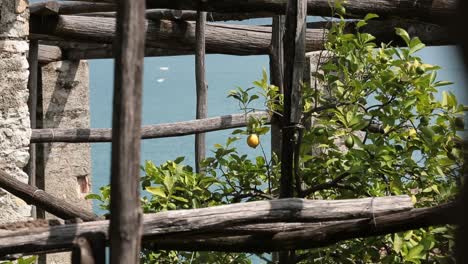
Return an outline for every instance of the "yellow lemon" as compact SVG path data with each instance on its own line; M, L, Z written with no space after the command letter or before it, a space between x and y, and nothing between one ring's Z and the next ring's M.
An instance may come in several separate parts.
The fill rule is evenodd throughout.
M256 148L259 144L260 143L259 138L257 134L250 134L247 139L247 144L252 148Z
M417 135L417 133L415 129L413 128L412 127L409 131L409 137L416 137Z

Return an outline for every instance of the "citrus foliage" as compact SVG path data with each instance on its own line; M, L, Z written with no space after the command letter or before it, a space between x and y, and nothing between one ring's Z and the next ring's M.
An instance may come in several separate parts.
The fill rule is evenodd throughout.
M355 24L357 34L345 33L344 8L338 3L335 9L340 19L331 27L319 70L313 74L314 81L303 86L303 130L298 137L300 155L296 196L312 199L338 199L407 194L411 196L416 207L434 206L453 199L461 182L459 171L461 160L457 130L463 130L463 110L452 93L443 91L441 101L436 98L439 88L452 83L437 80L437 71L440 67L424 63L416 53L426 46L416 37L411 38L405 30L397 28L396 32L406 44L405 48L394 47L388 44L377 44L372 35L358 31L378 15L370 14ZM250 134L265 135L269 130L264 121L250 118L247 130L235 130L224 145L216 144L212 156L203 161L203 174L195 174L191 167L182 165L183 157L157 166L148 160L143 168L142 187L146 192L141 204L146 213L168 210L195 208L256 200L272 199L278 196L280 168L278 158L267 156L260 145L258 157L252 159L238 151L233 143ZM325 248L297 252L299 263L452 263L450 256L453 247L452 226L421 229L379 237L351 240ZM252 263L248 254L192 253L169 251L152 251L148 244L143 259L145 263ZM264 97L266 110L281 115L283 99L277 87L268 84L265 71L261 80L254 82L255 88L243 89L239 87L229 93L246 115L254 110L249 103ZM103 187L100 195L89 196L101 201L104 209L108 207L109 187Z

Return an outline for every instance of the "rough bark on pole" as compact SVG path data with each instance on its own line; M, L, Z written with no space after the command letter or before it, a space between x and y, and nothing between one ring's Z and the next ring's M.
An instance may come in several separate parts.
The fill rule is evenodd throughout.
M142 109L142 86L145 31L145 0L123 0L118 2L116 36L114 47L116 51L114 82L113 117L113 132L111 172L110 227L110 263L115 264L121 263L126 264L139 263L139 259L142 227L142 211L140 207L139 182L140 164L140 148Z
M301 96L301 88L306 49L305 48L306 21L307 13L307 4L306 0L289 0L287 6L284 41L284 80L283 84L284 94L284 104L282 128L281 168L280 189L280 198L294 197L294 184L299 185L299 182L294 183L295 174L294 163L296 152L297 139L299 136L299 125L302 113ZM279 255L279 263L286 264L295 262L295 254L293 250L288 252L281 252Z
M85 221L92 221L98 219L96 215L66 202L47 193L42 190L30 185L24 183L18 180L4 172L0 170L0 187L29 203L41 208L54 215L63 219L70 219L79 218Z
M276 16L272 18L272 35L270 57L269 55L270 63L270 83L278 87L281 94L283 94L284 59L283 39L285 26L285 16ZM276 156L280 161L281 157L281 116L276 113L273 113L271 119L271 150L272 160ZM272 262L276 264L279 259L278 252L272 252ZM268 185L270 191L270 184L269 186Z
M270 80L271 84L276 86L280 88L280 93L283 93L284 60L283 38L284 34L285 24L285 16L273 16L272 31L272 36L270 56ZM271 123L271 151L281 160L281 130L280 126L281 118L277 113L273 113Z
M29 95L28 104L30 116L30 121L31 129L36 129L37 104L38 70L39 45L37 41L31 39L30 44L28 60L29 66L29 76L28 85ZM29 177L29 184L36 187L36 147L34 143L30 143L29 154L30 155L26 171ZM33 205L32 210L32 217L36 219L36 209Z
M283 90L284 88L284 105L282 129L282 149L280 189L280 198L292 197L294 194L293 169L294 151L296 142L295 137L298 132L298 127L301 117L302 112L301 101L301 84L302 80L305 56L305 38L306 16L306 0L290 0L288 4L286 19L286 27L284 39L284 62L285 64Z
M465 143L463 147L464 160L462 173L464 177L464 185L461 189L461 195L459 206L457 212L457 220L459 225L456 236L456 240L455 253L456 263L468 263L468 243L467 239L468 235L468 145L466 142L467 137L465 134ZM465 75L468 76L468 33L464 27L459 27L458 25L466 24L468 11L468 1L458 1L458 15L450 28L455 29L453 33L456 37L461 47L461 54L463 57L465 65ZM465 92L468 90L465 86Z
M37 111L36 116L36 128L41 128L43 127L42 123L44 118L42 112L44 107L43 102L43 85L42 76L43 78L42 65L38 69L38 73L37 96L37 101L36 108L42 111ZM45 159L44 155L39 155L41 156L36 156L36 186L40 189L45 190L45 179L44 175L45 167ZM45 216L45 211L41 208L36 207L36 217L39 219L45 219L46 215ZM44 144L36 144L36 155L39 153L44 152L45 147ZM35 143L32 140L31 143Z
M198 12L198 18L196 24L196 50L195 57L196 87L196 119L202 119L207 118L207 86L205 66L205 39L206 17L207 16L206 12ZM205 159L206 151L206 137L204 133L200 133L195 135L195 162L196 172L200 174L200 165L202 160Z

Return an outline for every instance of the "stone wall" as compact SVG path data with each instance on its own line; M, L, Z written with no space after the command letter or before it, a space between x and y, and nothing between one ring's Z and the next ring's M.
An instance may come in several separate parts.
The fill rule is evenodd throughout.
M89 101L89 70L87 61L61 61L48 64L42 67L42 107L38 107L38 113L43 116L43 121L38 120L38 126L42 128L90 128ZM91 202L83 199L90 192L91 161L89 144L50 143L38 145L38 163L44 163L38 165L38 178L45 178L45 191L84 209L92 210Z
M28 90L27 86L29 73L28 69L27 54L29 48L27 38L29 27L28 21L29 13L27 0L0 0L0 169L5 171L24 182L28 182L28 175L21 170L27 165L29 157L28 149L29 145L31 132L30 127L29 111L27 106L28 94ZM25 219L31 216L31 208L26 203L4 191L0 189L0 223L12 222Z
M89 70L87 61L61 61L48 64L42 67L42 96L39 100L38 114L43 117L43 121L38 120L38 126L42 128L90 128L89 101ZM49 143L45 144L37 144L37 177L45 181L38 183L45 191L74 205L92 211L91 201L83 199L90 191L91 157L89 144ZM66 253L59 254L49 254L45 257L40 257L40 263L60 264L65 263L70 263L70 254ZM52 215L47 214L46 218L53 218Z

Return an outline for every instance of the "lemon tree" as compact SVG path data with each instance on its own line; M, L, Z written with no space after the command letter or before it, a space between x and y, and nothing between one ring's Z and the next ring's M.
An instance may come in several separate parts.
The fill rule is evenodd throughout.
M303 114L302 122L303 132L299 136L297 150L299 155L297 185L295 196L311 199L339 199L406 194L411 196L416 207L434 206L453 199L462 183L460 173L461 161L460 138L457 133L465 128L463 108L452 93L442 89L453 84L437 79L438 66L425 63L416 53L426 46L416 37L411 37L405 30L398 28L394 31L406 45L402 48L375 42L375 37L360 30L371 20L378 17L371 13L361 20L350 22L343 18L345 8L336 1L335 11L337 19L333 21L325 46L328 55L314 75L317 81L312 85L304 85L302 98ZM248 118L248 114L256 110L249 106L256 100L263 100L266 110L281 116L283 110L282 97L277 87L269 84L265 70L261 79L253 83L253 87L245 89L238 87L229 93L246 116L247 128L234 130L224 143L215 145L212 156L202 162L203 174L196 174L191 167L183 164L183 157L157 166L149 161L143 166L142 189L147 193L141 201L145 212L207 207L216 205L277 198L279 192L280 162L275 154L267 155L262 147L260 137L270 131L264 119ZM297 263L452 263L451 254L453 247L453 228L449 226L420 229L378 237L357 239L341 242L329 247L297 252ZM142 263L253 263L250 254L200 253L169 251L155 251L147 244L142 255ZM108 208L109 187L102 187L101 193L88 196L100 201L103 208ZM256 149L258 155L252 159L235 146L238 141ZM348 23L354 23L357 33L347 33L343 30ZM269 255L257 255L267 263L272 262ZM436 99L439 92L442 100Z

